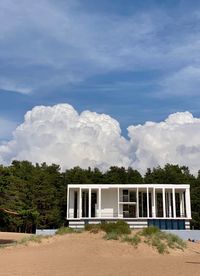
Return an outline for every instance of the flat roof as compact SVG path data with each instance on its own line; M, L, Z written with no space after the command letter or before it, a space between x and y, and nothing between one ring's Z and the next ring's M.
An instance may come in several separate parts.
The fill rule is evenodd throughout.
M190 188L190 184L166 184L162 183L164 184L68 184L68 187L71 188L75 188L79 187L84 188L102 188L106 189L111 188L148 188L172 188L185 189Z

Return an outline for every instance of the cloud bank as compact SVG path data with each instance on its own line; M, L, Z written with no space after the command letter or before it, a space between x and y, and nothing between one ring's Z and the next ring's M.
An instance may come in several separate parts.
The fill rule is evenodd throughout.
M159 123L151 122L147 122L143 125L131 126L128 127L130 142L134 146L136 159L133 164L137 168L143 171L148 167L163 166L167 163L185 165L189 167L194 174L200 169L200 143L199 139L200 135L200 118L194 118L190 112L179 112L170 115L165 121Z
M0 146L0 162L5 163L10 163L12 159L23 160L29 160L33 162L43 162L60 164L63 169L79 165L84 168L97 166L103 170L113 164L119 166L127 166L131 163L129 142L120 134L121 130L118 122L107 115L94 113L89 111L83 111L80 115L75 111L73 107L67 104L60 104L52 107L38 106L26 113L24 121L14 132L13 140Z
M175 113L170 115L165 121L157 123L155 122L147 122L143 125L132 125L128 127L128 132L129 140L122 136L119 123L108 115L85 111L79 114L71 105L65 104L59 104L54 106L37 106L26 113L23 123L17 127L13 134L13 139L0 145L0 163L9 164L13 159L22 160L28 160L32 162L39 162L56 163L61 165L62 169L70 168L78 165L84 168L90 167L98 167L103 170L108 168L113 165L126 167L131 166L139 170L144 173L147 167L162 166L167 163L187 165L194 174L200 167L200 118L194 118L192 114L188 112Z

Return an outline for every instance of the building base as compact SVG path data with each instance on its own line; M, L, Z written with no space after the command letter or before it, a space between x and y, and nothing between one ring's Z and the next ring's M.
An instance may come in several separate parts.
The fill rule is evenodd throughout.
M129 225L130 229L140 229L145 228L149 226L155 226L161 229L166 230L179 230L190 229L190 222L189 220L177 219L139 219L141 220L135 219L122 219ZM78 230L84 229L86 224L97 224L105 222L109 223L110 222L117 222L117 220L115 219L97 219L93 220L87 219L83 219L85 220L70 220L68 221L69 225L70 228Z

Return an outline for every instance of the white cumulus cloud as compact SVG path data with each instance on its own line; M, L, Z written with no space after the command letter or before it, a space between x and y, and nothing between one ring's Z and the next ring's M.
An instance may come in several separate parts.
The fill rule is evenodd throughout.
M90 167L98 167L104 170L113 165L126 167L131 166L139 170L144 173L147 167L163 166L167 163L178 164L188 166L194 174L200 169L200 118L194 118L192 114L188 112L183 112L171 114L166 120L158 123L152 122L147 122L143 125L129 126L128 129L129 140L122 136L119 124L116 120L107 115L88 111L85 111L80 114L70 105L66 104L59 104L54 106L37 106L26 113L24 121L21 125L17 127L13 134L13 139L0 145L0 163L9 164L13 159L22 160L28 160L32 162L39 162L56 163L61 165L62 169L70 168L78 165L84 168Z
M134 166L144 172L147 167L163 166L167 163L190 166L189 167L194 174L200 169L200 119L196 118L189 112L179 112L170 115L165 121L157 123L153 122L147 122L143 125L131 126L128 128L130 140L130 143L134 146L136 159L134 162Z
M128 141L120 135L121 130L118 122L107 115L94 113L89 111L83 111L80 115L75 111L73 107L67 104L60 104L52 107L38 106L26 113L24 121L15 131L13 139L6 144L0 146L0 161L4 163L10 163L13 159L24 160L29 160L33 162L43 162L60 164L63 169L79 165L84 168L90 166L94 167L96 166L102 169L108 168L110 165L127 166L132 162L129 156L130 150Z

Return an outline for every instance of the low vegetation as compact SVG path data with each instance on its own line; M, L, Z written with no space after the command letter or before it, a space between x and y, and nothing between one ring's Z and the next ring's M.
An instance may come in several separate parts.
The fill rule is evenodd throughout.
M152 226L143 229L135 233L131 231L128 224L122 220L120 220L115 223L114 222L110 223L92 224L88 224L85 226L85 230L95 234L101 231L105 233L103 238L107 240L117 240L128 243L137 248L140 243L144 243L149 245L156 249L160 254L169 253L169 250L172 249L184 250L186 247L186 243L182 239L177 236L173 234L162 231L159 228ZM51 236L35 235L30 235L25 237L18 241L14 241L7 244L1 244L0 248L5 248L5 247L19 244L24 245L28 245L29 242L41 243L43 239L49 238ZM67 227L62 227L57 230L56 234L61 235L73 233L79 233L82 231L77 231L71 228Z
M65 235L66 234L78 232L73 229L68 227L61 227L56 231L56 235Z
M86 224L85 226L85 230L90 232L91 233L97 234L98 232L102 231L102 224Z
M128 234L132 233L131 232L131 231L128 224L122 220L120 220L115 223L106 223L102 224L102 227L104 231L108 234L112 232L114 232L119 235Z
M92 224L88 224L85 226L85 230L90 232L93 233L99 233L97 232L102 231L106 233L107 235L111 233L115 233L116 235L120 236L124 234L130 234L131 232L131 231L127 223L122 220L120 220L115 223L114 222L110 223Z
M119 234L115 232L111 232L107 233L104 237L104 239L109 240L119 240Z
M44 235L46 236L42 235L32 235L25 237L18 241L16 244L28 245L28 243L33 242L37 243L41 243L43 239L46 239L50 237L51 236Z
M105 232L104 239L109 240L119 240L123 242L126 242L136 247L142 242L146 243L154 248L161 254L168 253L170 249L177 249L182 250L186 247L186 243L182 239L177 236L173 234L161 231L159 228L152 226L139 231L134 235L132 234L130 229L127 223L123 221L118 221L115 223L89 224L85 225L85 230L91 233L97 233L101 231Z
M137 234L133 235L135 236L130 236L126 235L122 237L122 241L125 242L127 242L134 246L136 249L138 245L141 241L141 239L139 235Z
M19 241L13 240L12 242L0 244L0 248L5 248L10 246L23 245L27 245L31 242L37 243L41 243L43 239L46 239L50 237L51 236L44 235L46 236L40 235L30 235L28 236L21 238L23 239L17 240Z
M185 246L186 248L186 243L180 238L176 235L162 231L159 228L152 226L151 227L145 228L141 231L140 231L139 235L145 237L144 242L156 248L159 253L164 254L162 253L166 253L170 250L168 249L177 249L184 250Z

